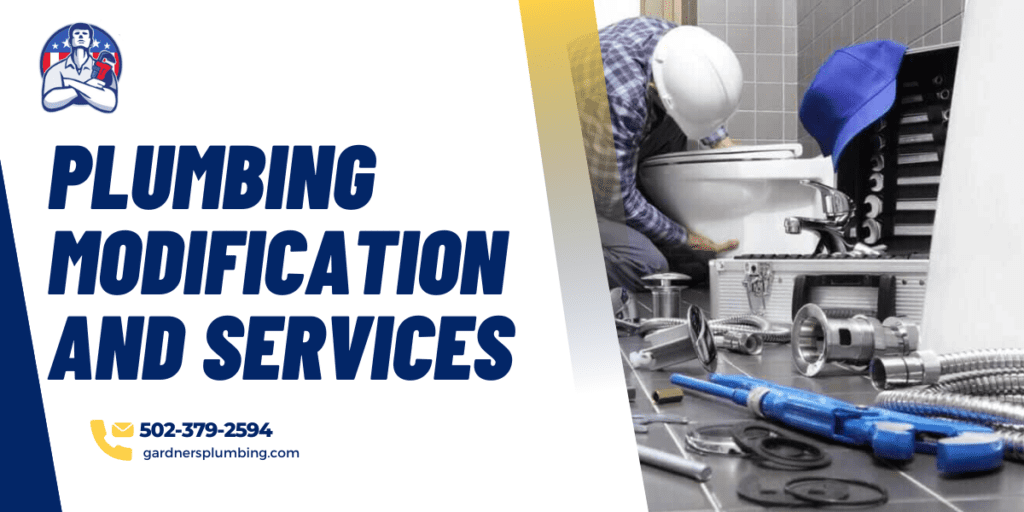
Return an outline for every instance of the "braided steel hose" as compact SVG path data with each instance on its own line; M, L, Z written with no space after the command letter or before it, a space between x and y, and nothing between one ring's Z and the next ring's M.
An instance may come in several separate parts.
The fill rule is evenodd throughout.
M870 373L873 385L878 389L888 389L899 387L938 383L943 376L986 370L1011 369L1024 373L1024 349L988 349L945 354L938 354L928 351L921 351L905 356L876 357L872 360Z

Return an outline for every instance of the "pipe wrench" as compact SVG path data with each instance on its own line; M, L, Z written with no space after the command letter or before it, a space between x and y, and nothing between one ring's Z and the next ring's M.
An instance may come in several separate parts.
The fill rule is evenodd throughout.
M938 472L949 474L962 474L991 470L1002 466L1004 446L1002 438L987 427L941 419L923 417L874 407L859 406L826 396L749 377L711 373L710 382L675 374L670 377L671 382L684 388L727 399L749 408L759 416L776 421L801 431L853 446L869 446L877 458L894 461L909 461L916 452L936 455Z

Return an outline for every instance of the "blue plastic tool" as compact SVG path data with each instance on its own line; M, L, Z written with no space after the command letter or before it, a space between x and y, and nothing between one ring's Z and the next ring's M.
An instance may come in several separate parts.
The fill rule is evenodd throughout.
M961 474L991 470L1002 466L1004 447L1003 439L987 427L941 419L929 418L873 407L859 406L826 396L745 376L711 373L709 382L677 374L671 375L671 382L684 388L731 400L735 403L748 407L761 417L777 421L793 428L849 445L869 446L877 458L898 461L909 461L915 452L936 454L938 472L949 474Z

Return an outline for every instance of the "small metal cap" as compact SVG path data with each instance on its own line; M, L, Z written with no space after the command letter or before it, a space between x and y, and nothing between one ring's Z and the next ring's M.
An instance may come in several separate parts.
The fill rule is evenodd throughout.
M679 281L689 281L693 279L685 274L674 272L666 272L645 276L641 279L645 281L654 282L658 284L647 286L670 287L679 286Z

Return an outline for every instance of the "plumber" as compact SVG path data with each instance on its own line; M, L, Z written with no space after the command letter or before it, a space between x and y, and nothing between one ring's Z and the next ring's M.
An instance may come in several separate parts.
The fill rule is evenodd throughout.
M687 137L698 139L703 148L724 148L734 145L723 125L738 106L743 79L738 59L725 43L698 26L678 26L660 19L643 17L624 20L599 31L599 53L592 34L568 45L577 102L609 285L636 291L643 289L642 276L670 270L688 275L696 285L708 278L708 260L739 245L737 240L716 243L666 216L646 199L637 182L638 163L651 156L686 150Z

